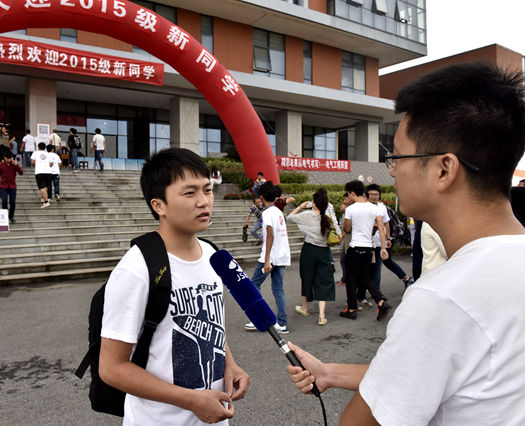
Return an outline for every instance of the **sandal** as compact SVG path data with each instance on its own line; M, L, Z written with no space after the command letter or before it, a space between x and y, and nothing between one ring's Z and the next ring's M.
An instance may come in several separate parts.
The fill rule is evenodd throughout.
M296 312L303 316L307 316L310 315L309 311L302 308L304 307L300 306L295 306L295 308Z

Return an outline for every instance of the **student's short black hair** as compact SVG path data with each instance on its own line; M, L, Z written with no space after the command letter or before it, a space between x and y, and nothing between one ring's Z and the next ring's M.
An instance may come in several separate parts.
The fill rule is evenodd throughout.
M367 186L366 191L367 197L369 191L376 191L378 192L380 197L381 197L381 187L377 184L372 183Z
M27 133L25 134L29 134L32 132L28 129L27 128L25 132Z
M276 188L274 185L272 181L267 181L260 186L259 191L260 196L262 196L267 202L271 202L275 201L276 195Z
M5 151L5 154L4 152L3 157L8 158L6 159L14 158L14 154L13 153L9 151Z
M480 169L476 172L464 166L470 188L479 194L488 195L503 195L508 198L514 169L523 155L525 147L525 110L523 78L521 71L508 73L490 63L476 62L449 66L426 75L401 89L396 100L396 113L405 112L407 116L407 136L416 143L416 153L427 153L450 152ZM429 159L420 159L422 165Z
M210 175L206 164L199 155L187 149L179 148L169 148L158 152L148 159L142 169L141 178L141 187L146 202L156 220L160 218L151 205L151 200L157 198L166 202L165 196L166 192L166 188L178 179L183 179L186 173L190 173L197 177L201 176L209 179Z
M354 180L354 181L347 182L345 185L345 191L349 194L353 192L356 196L361 196L365 194L365 188L363 182L362 182L358 180Z
M276 185L275 188L276 194L275 194L277 199L278 198L282 195L283 191L281 187L278 185Z
M263 176L263 172L261 171L260 171L256 174L259 175Z
M101 129L100 128L96 128L95 131L96 134L100 134L101 133Z
M70 132L74 134L77 134L77 129L75 128L70 128Z
M46 147L47 152L54 152L55 150L55 149L54 145L50 144L49 143Z
M46 149L46 145L45 142L39 142L38 145L38 149L40 150L44 150Z

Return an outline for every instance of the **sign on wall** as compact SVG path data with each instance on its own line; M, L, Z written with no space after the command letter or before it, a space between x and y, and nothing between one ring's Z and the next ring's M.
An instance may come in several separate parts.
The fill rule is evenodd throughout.
M37 42L19 39L0 37L0 63L6 63L64 72L143 83L162 86L164 74L164 64L106 55Z
M313 158L303 158L293 157L275 156L276 163L279 170L293 170L333 172L350 172L351 162L346 160L319 159Z

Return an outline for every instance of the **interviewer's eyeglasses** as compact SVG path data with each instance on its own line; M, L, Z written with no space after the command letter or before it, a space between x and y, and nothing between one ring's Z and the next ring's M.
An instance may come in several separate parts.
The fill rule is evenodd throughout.
M396 163L398 159L411 158L419 158L437 156L447 154L445 151L441 153L428 153L424 154L402 155L385 155L385 164L388 170L390 170L396 167ZM469 169L474 172L479 172L480 170L478 167L467 161L463 159L459 156L455 154L458 159L463 165Z

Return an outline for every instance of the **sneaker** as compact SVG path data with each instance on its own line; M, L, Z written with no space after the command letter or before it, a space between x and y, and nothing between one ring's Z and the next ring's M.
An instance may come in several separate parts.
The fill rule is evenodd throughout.
M252 322L250 322L244 325L245 330L252 331L256 331L257 329Z
M386 318L392 309L392 307L386 302L382 302L384 303L380 306L379 305L377 310L378 312L377 318L377 321L381 321Z
M370 307L374 305L366 300L368 299L363 299L359 301L358 300L358 305L368 307Z
M42 203L44 203L44 200L41 196L40 201Z
M81 171L78 169L73 170L74 173L78 173Z
M357 311L363 311L364 308L360 306L358 306L357 309Z
M55 196L56 201L60 201L60 197L57 193Z
M357 317L357 312L353 311L353 312L348 309L348 308L338 314L342 317L343 317L355 320Z
M298 313L303 316L307 316L310 315L309 311L302 308L304 307L300 306L295 306L295 311Z
M405 287L406 288L407 288L412 285L414 284L414 280L412 276L411 278L410 275L407 280L403 280Z
M12 219L9 219L10 223L16 223L16 220L14 218L10 218Z
M49 200L48 202L46 202L42 203L41 208L46 208L50 206Z
M319 318L318 324L319 326L323 326L327 324L327 322L328 322L326 318Z
M280 334L284 334L285 335L290 333L290 332L287 327L287 325L284 325L282 326L277 323L276 322L275 327Z

